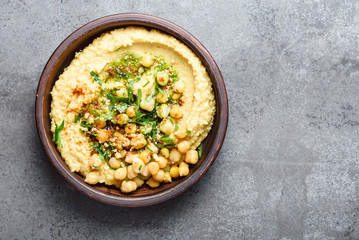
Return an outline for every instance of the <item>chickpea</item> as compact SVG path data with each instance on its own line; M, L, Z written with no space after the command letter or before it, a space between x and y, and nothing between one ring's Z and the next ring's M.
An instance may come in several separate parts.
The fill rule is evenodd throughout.
M138 155L132 152L130 152L126 155L125 160L125 162L128 163L132 164L135 157L136 158Z
M123 167L124 168L119 168L115 171L114 176L115 179L118 180L122 180L126 178L127 173L127 169Z
M136 133L137 127L135 123L130 123L126 125L125 128L125 133L129 135L129 134L133 134Z
M160 169L157 174L152 175L152 177L155 181L160 182L162 182L164 180L165 174L163 170L161 169Z
M192 149L190 150L186 153L185 160L185 162L192 164L196 164L198 161L198 154L196 150Z
M129 118L127 114L120 114L117 116L117 120L118 124L123 125L127 124L129 120Z
M158 110L157 109L157 113L158 117L162 118L166 118L169 114L171 109L170 108L167 104L161 104Z
M162 148L160 152L165 158L169 158L169 150L166 148Z
M184 153L185 153L190 149L190 145L188 141L183 141L179 143L177 147L179 152Z
M114 157L113 157L109 159L109 163L110 167L116 169L120 168L121 164L121 161L120 161Z
M179 167L189 167L189 165L185 162L183 161L179 163Z
M102 129L98 131L98 136L97 134L96 139L100 142L106 142L108 139L110 135L108 131L104 129Z
M153 110L155 106L155 99L151 98L148 102L146 99L141 100L140 107L145 110L150 112L153 111Z
M167 72L161 72L157 73L157 83L161 86L166 86L168 82L169 77Z
M183 93L185 89L185 85L183 81L179 81L175 82L175 83L173 87L173 91L176 93Z
M131 179L135 178L138 174L135 172L134 171L133 167L131 164L129 167L128 165L127 172L127 176L130 180Z
M97 184L99 180L99 176L100 176L98 172L96 171L92 172L90 172L86 175L85 182L87 182L89 184L93 185Z
M134 118L136 115L136 110L135 112L136 107L135 106L131 106L127 108L126 113L130 118Z
M159 156L156 161L159 165L160 168L164 168L167 164L168 161L165 157Z
M116 147L120 150L122 150L122 140L124 136L120 133L119 132L115 132L114 135L114 140Z
M148 167L148 169L152 176L153 175L154 175L158 173L159 169L160 168L158 163L156 162L151 162L147 165Z
M164 178L163 182L167 183L172 182L172 178L169 172L165 172Z
M189 167L184 166L180 166L179 169L179 174L182 178L182 176L187 176L189 173Z
M151 142L151 144L150 142L147 146L148 149L150 149L151 154L157 154L158 153L158 149L156 145L155 144Z
M134 158L133 161L132 165L133 169L134 172L139 173L141 172L141 169L142 171L145 165L145 163L139 158Z
M139 128L139 132L143 134L149 134L152 130L152 125L149 124L149 125L140 126Z
M187 135L186 128L182 126L179 126L178 130L175 132L175 136L179 139L185 138Z
M145 177L149 177L150 175L150 173L148 169L148 165L146 165L142 168L144 169L141 169L141 175Z
M144 183L144 181L138 177L137 177L133 179L137 186L137 187L141 187Z
M126 88L122 88L118 90L117 90L115 94L117 97L126 98L128 97L128 92Z
M172 95L172 99L175 100L179 99L181 96L181 94L177 93L173 93Z
M149 55L144 55L141 60L141 64L145 67L150 67L154 62L153 57Z
M164 118L160 124L160 130L166 134L169 135L174 132L174 127L171 121L165 118L165 120Z
M118 152L120 154L118 155L120 159L121 158L122 158L126 156L127 151L125 150L120 150L122 151Z
M189 167L187 163L183 162L181 162L179 167L178 170L180 176L183 177L188 175L189 171Z
M95 122L95 126L99 129L101 129L105 127L106 127L106 120L102 117L100 117L98 121Z
M125 155L126 157L126 150L122 150L115 153L115 158L119 159L124 157Z
M146 151L142 151L139 155L139 157L146 165L150 160L151 156L149 152L150 151L144 150Z
M135 149L139 149L145 147L145 146L147 143L147 142L143 134L137 134L136 136L131 139L131 144Z
M166 103L168 100L168 95L166 94L158 93L156 96L157 101L160 103Z
M180 161L180 160L182 156L182 154L176 149L172 149L170 152L169 160L170 159L172 163L172 164L176 162Z
M135 181L123 180L125 181L122 181L121 187L121 191L125 193L127 193L135 191L137 189L137 185Z
M152 188L157 188L160 184L160 183L156 181L151 177L146 183L148 183L146 184Z
M179 167L174 165L174 167L173 165L170 169L170 174L172 178L178 178L179 176Z
M179 119L177 118L182 118L183 114L183 112L181 108L179 106L175 105L175 107L174 105L170 111L170 113L171 117L175 118Z
M124 137L121 139L121 144L123 148L127 148L126 149L130 147L131 142L128 138Z
M95 168L99 168L102 164L102 160L101 160L99 155L97 154L95 154L91 156L90 161L90 165L91 167L97 169Z

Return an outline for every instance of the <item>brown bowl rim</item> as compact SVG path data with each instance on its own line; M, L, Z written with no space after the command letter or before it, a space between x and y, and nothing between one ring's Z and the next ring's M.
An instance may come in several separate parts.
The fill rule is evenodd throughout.
M137 13L124 13L118 14L110 15L96 19L82 26L68 36L56 49L47 62L40 78L37 90L35 106L35 115L38 134L44 149L51 162L54 166L70 185L84 194L94 199L111 205L127 207L137 207L153 205L170 199L182 193L198 182L211 166L218 155L224 141L228 123L228 101L226 89L224 81L220 71L215 61L206 48L194 37L188 32L179 26L167 20L157 17L149 15ZM152 195L130 197L110 195L99 190L74 177L69 169L60 164L60 161L65 162L59 155L56 148L51 148L52 143L50 135L46 133L45 128L44 118L49 117L49 113L45 116L42 111L44 107L45 87L48 81L48 75L51 71L58 63L59 58L68 47L81 36L89 34L99 28L112 24L123 24L119 28L127 26L140 26L157 29L175 37L191 48L202 61L206 68L218 93L216 103L218 105L216 114L219 114L219 126L212 145L206 157L196 171L195 171L176 186ZM106 33L110 29L101 31Z

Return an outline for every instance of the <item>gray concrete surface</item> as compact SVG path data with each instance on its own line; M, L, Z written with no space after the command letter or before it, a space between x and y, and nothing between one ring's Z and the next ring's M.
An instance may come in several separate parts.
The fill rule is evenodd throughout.
M359 29L358 0L330 0L260 1L256 0L224 1L82 1L61 0L55 1L2 1L0 12L0 107L0 239L359 239L359 159L358 133L359 129ZM34 100L39 77L46 62L59 43L73 31L87 22L102 16L122 12L136 12L152 14L170 20L188 30L206 46L217 62L222 72L227 86L230 108L230 118L226 140L219 156L213 166L200 182L181 196L159 205L144 208L132 209L109 206L85 197L68 185L49 162L38 139L34 118Z

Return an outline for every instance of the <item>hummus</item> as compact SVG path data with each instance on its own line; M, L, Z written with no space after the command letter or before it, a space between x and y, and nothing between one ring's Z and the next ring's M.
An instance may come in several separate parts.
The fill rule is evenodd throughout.
M51 117L52 121L51 130L54 135L54 139L63 158L71 171L78 172L84 176L87 183L92 184L103 183L116 186L124 193L132 192L145 183L151 187L157 187L162 182L171 182L174 178L189 175L189 164L196 164L201 154L200 145L211 129L215 112L215 101L211 81L200 59L185 45L173 37L155 30L148 30L137 27L127 27L106 33L97 38L88 46L76 54L71 63L59 77L52 90Z

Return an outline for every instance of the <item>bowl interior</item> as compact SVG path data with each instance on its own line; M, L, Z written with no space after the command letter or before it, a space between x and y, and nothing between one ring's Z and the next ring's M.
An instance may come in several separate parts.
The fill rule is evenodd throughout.
M163 201L181 193L187 189L201 178L211 165L218 153L223 141L227 126L228 112L228 108L227 97L223 80L218 68L213 59L202 45L187 32L176 25L165 20L150 16L141 14L120 14L106 17L96 20L82 27L69 36L55 51L45 67L39 83L36 104L36 117L39 135L45 150L50 159L54 165L65 178L76 188L87 195L101 201L111 204L125 206L138 206L154 204ZM198 164L190 168L190 172L188 176L184 178L175 179L172 183L162 184L157 188L153 189L148 187L146 184L134 192L128 194L124 194L115 187L99 184L91 186L83 182L84 178L81 175L71 172L62 158L57 149L55 144L51 142L52 136L50 129L50 114L51 97L50 93L55 83L59 76L70 63L74 57L76 52L80 51L88 45L97 37L106 32L128 26L137 26L144 27L148 29L156 29L173 36L180 40L192 49L202 61L205 66L212 81L216 100L216 113L212 129L207 137L203 142L202 155Z

